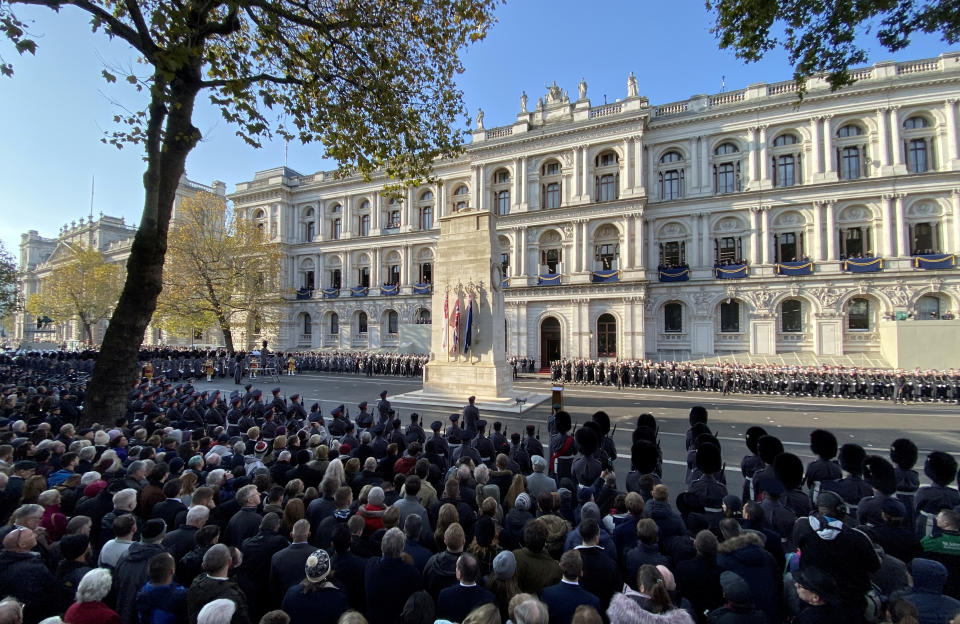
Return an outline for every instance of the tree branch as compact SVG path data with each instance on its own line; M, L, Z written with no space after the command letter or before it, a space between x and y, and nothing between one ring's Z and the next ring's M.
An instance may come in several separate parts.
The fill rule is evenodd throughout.
M101 7L88 0L7 0L12 4L21 4L47 7L57 12L62 5L72 5L89 13L106 24L112 34L126 41L151 61L153 57L150 50L144 44L138 32Z

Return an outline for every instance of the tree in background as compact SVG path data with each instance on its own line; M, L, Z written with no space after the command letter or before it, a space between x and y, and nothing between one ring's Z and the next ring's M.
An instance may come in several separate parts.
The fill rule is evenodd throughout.
M17 278L17 268L15 260L0 241L0 320L3 322L5 329L7 324L12 318L12 314L17 308L17 290L16 286Z
M721 48L733 49L738 57L748 62L758 61L767 52L777 47L785 48L794 67L794 77L803 95L806 78L824 73L833 91L854 81L848 70L867 63L867 53L857 41L859 35L875 31L880 44L892 52L906 48L914 32L940 33L946 43L953 44L960 41L960 11L955 0L932 0L921 2L910 0L833 0L829 2L818 0L706 0L707 8L715 13L716 21L713 30L719 39Z
M26 312L39 318L48 317L59 323L77 321L82 327L84 340L91 344L93 340L93 326L110 317L118 299L123 281L122 268L119 264L108 262L99 250L77 245L70 245L70 258L54 265L49 275L41 281L39 292L31 295L26 302Z
M145 74L120 76L146 98L144 109L114 117L121 127L103 139L118 146L137 144L144 149L144 208L127 264L127 279L105 336L88 389L82 422L102 421L126 409L127 390L138 374L138 351L162 288L162 272L175 193L188 155L202 137L192 121L196 99L203 92L251 146L275 135L304 142L320 141L342 169L366 176L381 170L392 183L412 183L429 175L434 159L455 155L462 146L465 120L462 94L452 81L463 69L458 56L469 43L482 39L493 22L494 0L353 0L349 2L251 0L0 0L0 30L21 54L36 52L36 43L17 12L21 5L45 6L56 12L68 6L89 13L93 30L132 47ZM11 64L0 58L0 73L13 74ZM103 77L115 83L117 74L104 69Z
M255 223L231 212L222 197L201 191L194 197L186 199L179 204L170 230L163 279L163 288L154 317L154 324L167 331L183 334L215 327L221 331L228 353L234 354L234 330L249 323L252 318L267 319L275 318L284 295L279 288L281 281L282 253L278 245L267 240Z

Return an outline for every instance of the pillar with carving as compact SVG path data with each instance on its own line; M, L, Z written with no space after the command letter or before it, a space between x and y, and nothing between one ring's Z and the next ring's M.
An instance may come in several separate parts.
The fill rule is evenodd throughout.
M829 200L825 202L826 208L826 216L827 238L826 236L827 251L826 256L828 261L836 260L838 243L837 245L836 210L836 200Z
M771 264L771 234L769 216L770 212L768 206L763 206L759 208L761 215L761 234L762 264Z

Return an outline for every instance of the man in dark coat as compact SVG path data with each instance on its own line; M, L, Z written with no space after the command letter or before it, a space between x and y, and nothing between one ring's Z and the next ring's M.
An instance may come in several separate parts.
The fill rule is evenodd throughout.
M475 395L468 397L468 403L463 409L462 414L462 418L464 433L464 441L468 442L476 436L478 429L479 411L475 404Z
M162 488L164 499L153 506L151 512L152 518L159 518L165 520L167 531L172 531L176 528L175 521L178 514L187 508L179 498L181 490L180 481L177 477L166 482Z
M401 558L405 542L402 530L395 527L386 532L381 543L382 557L369 559L365 571L365 590L367 598L375 596L376 600L367 600L367 618L370 624L398 624L403 607L410 596L423 588L423 581L419 572L411 565L404 562Z
M188 624L197 624L197 617L203 606L215 600L223 598L234 601L236 608L230 624L251 624L245 596L235 581L229 578L229 573L232 563L232 555L229 548L222 544L216 544L208 550L203 559L203 566L205 573L197 577L188 589L187 600Z
M350 548L351 542L350 532L346 525L339 525L334 530L331 542L335 554L333 562L334 575L343 586L347 593L347 599L351 608L363 612L366 608L365 588L364 577L367 560L353 553Z
M256 510L260 502L260 495L256 486L251 484L240 487L235 496L237 502L240 506L240 510L231 517L226 528L224 543L235 546L240 546L244 540L255 535L259 530L262 517Z
M583 568L583 576L581 583L583 588L598 597L602 607L601 612L605 612L614 593L618 591L622 586L621 576L616 564L604 551L603 547L599 546L599 524L596 519L587 518L582 520L578 526L582 544L576 547L581 556Z
M680 594L690 602L699 623L707 622L705 613L721 607L723 603L723 591L720 581L721 571L716 561L718 545L715 535L710 530L702 530L695 536L694 545L697 553L695 557L676 564L676 582Z
M240 549L244 557L236 579L248 598L252 618L258 618L269 609L268 604L270 567L273 555L288 546L286 538L279 534L280 518L276 513L271 512L264 516L257 534L245 540Z
M769 622L781 622L781 613L782 579L775 559L765 550L763 537L756 533L743 531L735 518L725 518L719 525L725 540L718 547L719 554L717 563L721 570L732 571L745 580L749 586L757 607L766 613Z
M563 574L562 582L545 588L542 593L542 600L548 608L550 616L550 624L570 624L574 613L581 604L591 606L599 612L603 612L599 598L582 587L579 582L583 572L583 563L579 550L572 550L563 554L559 563Z
M161 545L165 534L166 525L162 519L151 519L144 524L140 542L134 544L122 555L117 563L113 579L116 602L116 610L123 624L138 624L136 601L137 594L148 580L148 564L152 557L165 551Z
M24 605L23 616L23 624L35 624L45 618L59 613L68 606L69 601L64 601L61 587L44 564L40 556L31 550L37 545L36 534L30 528L18 527L7 533L3 540L3 549L0 553L0 595L14 597Z
M458 583L441 591L437 601L436 618L455 622L462 622L475 607L494 602L494 596L489 590L477 584L479 573L479 565L476 558L469 554L462 554L458 559L456 565L456 576Z
M171 553L177 562L197 545L195 541L197 531L205 525L210 514L208 508L200 504L189 509L186 516L186 523L181 527L166 534L163 543L164 549Z
M271 558L269 572L269 580L270 594L277 604L288 588L302 581L305 575L304 562L316 548L309 544L310 526L308 520L302 519L295 523L291 533L292 544L274 553Z

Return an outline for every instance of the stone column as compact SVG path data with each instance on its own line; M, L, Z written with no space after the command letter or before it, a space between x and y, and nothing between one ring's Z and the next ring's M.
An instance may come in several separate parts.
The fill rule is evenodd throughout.
M960 153L957 135L958 126L957 111L958 98L951 98L946 100L947 138L947 151L944 160L944 168L948 168L950 160L960 159Z
M521 240L525 233L520 227L513 227L513 247L511 251L510 276L514 277L521 276L523 260L521 249Z
M693 267L698 267L704 264L706 256L702 254L702 249L700 245L700 213L693 213L691 216L692 226L691 255L691 260L690 265Z
M643 138L642 133L633 136L633 144L635 153L633 157L634 171L633 177L635 185L638 189L643 189L647 194L650 191L645 187L649 186L649 181L645 179L643 174L644 168L643 149Z
M823 132L824 138L824 168L825 174L835 176L836 172L834 165L833 142L833 135L831 121L832 115L826 115L824 118Z
M768 161L767 130L768 125L763 125L759 126L760 132L759 158L760 162L760 182L763 187L769 187L771 183L770 164Z
M582 147L577 146L573 148L573 195L570 200L576 201L582 196L583 192L581 187L583 176L581 172L582 164L582 156L581 158Z
M956 252L960 247L960 188L956 188L952 190L953 216L952 220L953 244L951 251ZM947 251L945 248L943 251Z
M439 218L446 213L445 208L444 185L442 181L437 183L435 191L435 202L433 223L435 228L437 228L439 224Z
M714 261L713 248L714 239L710 223L710 213L700 213L701 226L700 227L702 239L702 244L701 265L707 267L712 267Z
M881 252L885 258L891 258L897 256L897 246L894 241L894 237L897 230L897 225L894 215L894 194L888 193L883 194L883 202L881 223L882 233L882 245Z
M658 266L659 260L659 256L655 238L655 229L656 223L655 219L649 218L651 219L645 219L645 227L647 235L650 262L649 263L649 269L653 270Z
M525 275L529 274L527 266L528 259L527 242L527 231L525 227L520 229L520 246L519 271L518 275Z
M632 164L633 153L632 146L632 138L628 137L623 140L624 163L623 164L625 194L632 194L635 185L634 174L634 170Z
M750 238L750 258L751 264L761 264L761 244L764 234L760 230L760 207L755 206L750 208L751 229Z
M582 255L582 271L588 272L593 270L594 264L593 258L592 239L589 234L589 221L584 218L581 222L582 233L581 231Z
M479 211L483 211L486 204L483 165L473 165L473 197L472 208Z
M371 287L375 287L379 289L383 282L381 280L381 265L382 261L381 254L381 250L380 246L374 246L371 261Z
M634 233L635 253L634 255L637 269L643 270L647 264L644 252L644 238L645 234L644 227L644 220L641 214L638 213L633 216L634 226Z
M405 226L404 231L410 231L419 230L420 226L419 219L417 214L415 189L411 188L407 188L407 196L404 205L404 213L405 217L403 220Z
M810 120L811 129L810 129L812 140L814 164L813 165L813 174L819 174L823 173L822 160L822 151L820 146L819 127L819 118L813 116Z
M580 256L580 242L581 230L579 221L574 220L572 231L572 257L565 258L564 266L566 267L568 273L576 273L582 271Z
M351 257L351 253L348 251L343 253L343 272L341 276L341 284L342 288L347 289L351 288L353 286L357 285L357 277L352 273L353 269L353 265Z
M697 137L691 137L689 140L689 160L691 167L690 176L688 181L692 189L699 189L705 184L701 179L702 174L701 165L701 160L697 144Z
M343 200L342 219L341 226L341 234L343 238L351 238L353 231L353 219L354 215L353 208L353 201L351 197L345 197Z
M881 166L888 166L891 164L890 159L890 150L889 148L886 109L878 108L876 112L877 116L879 155Z
M624 215L622 228L623 234L620 240L621 260L618 264L620 269L629 269L633 268L632 263L632 257L631 248L629 243L631 239L631 223L633 220L630 215Z
M381 196L379 192L374 192L371 204L371 231L374 233L379 234L381 227Z
M826 239L827 249L826 258L829 262L837 259L837 239L836 216L835 212L836 206L835 200L826 201L826 219L827 235Z
M701 188L709 191L711 184L711 178L709 174L710 160L708 146L706 137L702 136L698 137L699 143L700 160L699 164L701 172Z
M812 256L815 261L823 261L825 258L823 226L823 219L822 202L816 201L812 203L813 209L813 239Z
M757 153L759 146L756 136L757 128L751 127L747 129L748 131L748 162L747 169L749 178L753 181L759 181L759 174L757 170Z
M897 256L902 257L910 255L909 230L905 218L903 200L905 194L897 192L894 196L894 204L896 220Z
M525 206L528 202L527 194L528 180L528 158L525 156L520 158L520 167L518 177L520 179L519 198L519 204Z
M771 241L769 217L769 208L765 206L760 208L761 212L761 230L762 241L761 245L762 251L762 264L771 264Z
M583 146L581 149L582 164L581 171L582 177L583 201L587 202L591 201L590 174L590 169L588 159L589 151L587 146Z
M899 106L890 107L891 141L891 146L893 154L893 162L894 166L904 166L904 151L900 134L900 125L898 112Z

